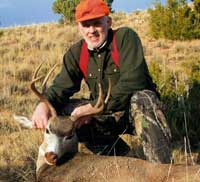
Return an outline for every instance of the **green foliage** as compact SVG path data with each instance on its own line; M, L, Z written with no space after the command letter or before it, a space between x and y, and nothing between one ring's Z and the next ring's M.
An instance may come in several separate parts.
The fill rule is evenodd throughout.
M194 3L194 8L197 13L200 14L200 0L195 0Z
M161 37L174 40L184 40L189 39L200 38L200 0L194 0L194 8L189 7L185 0L167 0L167 2L165 6L161 5L161 3L157 1L155 3L155 8L153 9L149 9L150 17L150 32L153 37L157 38L161 38Z
M114 12L112 9L112 4L114 0L105 0L110 10L110 12Z
M199 113L200 109L200 91L199 93L200 87L200 69L199 62L194 63L190 64L190 67L186 66L190 68L191 74L188 79L184 81L180 79L182 73L174 73L165 67L165 68L161 67L164 66L158 63L160 62L155 62L150 65L150 72L155 82L157 83L158 89L161 94L161 98L164 104L166 117L172 131L173 141L182 141L184 136L188 135L189 140L190 138L190 143L192 147L198 147L200 139L199 132L200 134L200 129L199 125L200 117Z
M54 13L61 14L61 18L60 22L73 22L75 18L75 9L80 0L57 0L53 3L53 7L52 8Z
M53 12L61 15L61 20L60 18L59 22L62 23L70 22L70 23L75 21L75 10L77 5L79 4L80 0L55 0L55 2L53 4L52 8ZM113 0L105 0L109 7L111 12L113 12L111 7L113 2Z

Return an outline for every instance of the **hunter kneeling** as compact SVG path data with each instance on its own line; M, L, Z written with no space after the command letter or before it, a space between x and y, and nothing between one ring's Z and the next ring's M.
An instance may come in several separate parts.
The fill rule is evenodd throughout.
M159 98L159 94L156 90L156 86L153 82L148 70L144 56L141 42L137 34L131 29L126 27L122 27L115 30L111 29L112 20L109 16L109 8L103 0L85 0L80 2L76 9L75 15L78 27L83 37L84 38L71 46L64 56L61 70L45 93L46 97L55 110L57 115L68 115L73 118L78 118L74 124L74 130L79 142L82 142L95 153L105 154L109 154L111 150L105 147L115 144L119 134L125 133L138 135L141 139L146 160L153 162L166 163L170 163L171 152L170 143L171 133L161 108L161 104ZM46 128L48 121L51 116L51 110L45 102L40 102L37 106L33 114L32 119L35 128L42 129ZM82 79L85 79L91 93L89 101L77 100L69 99L73 94L79 91ZM103 93L102 97L106 102L101 113L96 116L90 114L98 102L99 93ZM109 85L109 78L111 81L111 94L106 99L106 95ZM98 91L102 88L102 92Z

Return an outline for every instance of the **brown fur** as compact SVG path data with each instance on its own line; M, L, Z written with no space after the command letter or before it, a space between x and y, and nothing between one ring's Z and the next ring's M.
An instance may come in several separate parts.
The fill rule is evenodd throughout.
M50 131L58 136L63 137L67 136L71 136L73 133L72 134L74 127L74 123L69 116L57 116L53 121L49 120L49 121L51 124L49 126Z
M115 157L91 155L78 154L70 160L61 165L57 166L47 166L40 170L38 174L38 181L41 182L105 182L165 182L173 182L171 181L180 182L185 182L183 181L192 182L196 182L200 181L199 171L200 167L199 165L191 166L180 165L160 164L151 163L144 160L127 157Z

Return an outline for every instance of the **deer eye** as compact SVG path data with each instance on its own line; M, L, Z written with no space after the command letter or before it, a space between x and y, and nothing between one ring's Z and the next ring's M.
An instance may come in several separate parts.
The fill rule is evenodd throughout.
M65 135L64 140L68 140L72 138L74 136L72 135L68 136L66 136Z
M46 128L45 133L50 134L50 132L48 128Z

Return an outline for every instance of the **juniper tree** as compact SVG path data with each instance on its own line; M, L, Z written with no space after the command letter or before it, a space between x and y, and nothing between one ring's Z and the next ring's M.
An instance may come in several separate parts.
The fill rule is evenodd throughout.
M151 33L153 37L158 38L163 37L169 39L180 39L180 40L196 38L200 38L200 32L199 9L200 0L194 0L194 10L189 7L186 1L187 0L168 0L165 6L161 5L161 3L157 1L154 8L149 10L150 16L150 27Z
M55 2L53 4L52 8L53 12L61 15L60 23L61 21L61 23L70 22L70 23L74 22L75 18L75 9L78 4L79 4L80 0L55 0ZM107 3L109 7L111 12L113 12L112 10L112 6L113 0L105 0Z

